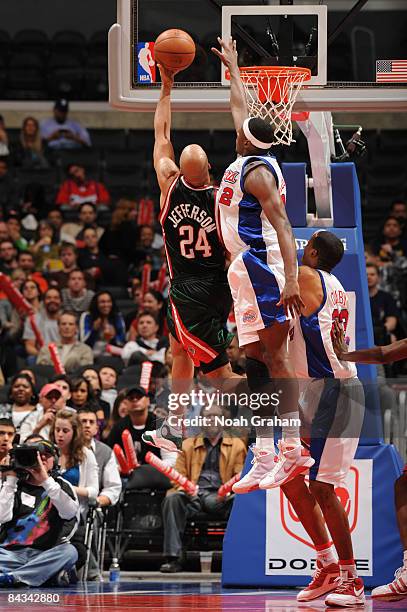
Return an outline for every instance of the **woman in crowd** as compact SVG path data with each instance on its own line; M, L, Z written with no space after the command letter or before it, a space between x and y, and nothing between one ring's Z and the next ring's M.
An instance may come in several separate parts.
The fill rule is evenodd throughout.
M38 120L33 117L29 116L23 120L19 141L13 149L13 156L15 165L30 169L45 168L49 165L44 155Z
M98 407L102 409L104 414L105 421L107 421L109 417L110 413L110 404L106 401L101 398L102 389L102 385L101 378L99 372L96 368L91 367L87 367L82 371L82 376L89 382L92 389L93 395L97 401Z
M34 257L36 269L49 272L57 264L53 263L59 261L59 247L55 239L55 231L52 225L47 220L41 220L39 223L35 239L29 248Z
M27 279L21 286L21 290L23 297L27 300L35 313L39 310L41 303L41 292L39 286L35 281L31 279Z
M123 389L123 390L119 392L114 402L113 408L108 422L102 433L102 440L105 441L108 437L113 426L121 419L125 417L128 413L129 401L126 396L127 392L127 389Z
M41 411L37 409L38 397L31 378L25 374L16 374L11 382L8 398L8 403L0 407L0 418L11 418L16 429L16 434L20 435L20 443L24 441L28 436L32 434L37 424L41 417Z
M125 326L123 318L117 307L114 299L110 292L104 291L100 291L94 295L90 304L88 312L82 314L80 320L80 340L87 344L100 354L104 351L107 344L112 344L118 346L122 346L125 341Z
M162 294L154 289L151 289L144 294L142 302L142 311L152 314L156 319L159 326L158 332L160 336L163 335L168 336L168 331L166 327L165 315L166 311L165 305L165 301ZM137 318L132 321L128 335L129 341L135 340L137 333Z
M60 451L59 464L63 477L72 484L76 492L80 502L82 512L86 510L88 500L96 498L99 492L98 473L98 467L94 453L84 445L82 429L80 421L75 411L69 408L66 408L57 412L55 420L50 432L50 440L57 445Z
M108 402L111 411L118 393L116 388L118 379L118 374L116 370L112 366L108 365L104 365L99 369L99 373L101 382L101 398L106 402Z

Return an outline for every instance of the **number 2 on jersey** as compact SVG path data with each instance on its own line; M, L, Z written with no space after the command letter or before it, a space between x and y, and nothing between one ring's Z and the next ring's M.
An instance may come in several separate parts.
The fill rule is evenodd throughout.
M195 258L200 252L204 258L212 256L212 250L207 238L206 231L202 228L199 229L196 240L195 242L194 227L190 225L184 225L179 228L179 234L180 238L184 238L180 242L180 247L181 255L186 258L191 259Z

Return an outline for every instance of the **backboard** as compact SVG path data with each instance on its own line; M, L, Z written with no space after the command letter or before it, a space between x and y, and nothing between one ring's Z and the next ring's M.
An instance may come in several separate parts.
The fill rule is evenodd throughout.
M376 83L376 60L406 59L407 0L316 0L117 0L117 22L109 31L109 76L110 102L114 107L131 110L154 111L158 99L159 77L152 60L154 55L154 41L162 31L174 27L186 30L195 40L197 47L196 59L190 67L177 75L172 102L174 111L229 111L229 85L218 59L211 53L210 48L217 45L217 36L233 36L237 41L240 65L296 65L311 68L312 78L299 94L294 110L367 111L407 111L407 86L390 79L386 82Z

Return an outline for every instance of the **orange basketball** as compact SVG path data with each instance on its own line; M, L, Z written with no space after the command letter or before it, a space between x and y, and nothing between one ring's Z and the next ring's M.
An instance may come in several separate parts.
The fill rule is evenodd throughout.
M182 30L178 29L170 29L161 33L155 41L154 53L156 62L171 70L184 70L193 62L195 55L195 43L189 34Z

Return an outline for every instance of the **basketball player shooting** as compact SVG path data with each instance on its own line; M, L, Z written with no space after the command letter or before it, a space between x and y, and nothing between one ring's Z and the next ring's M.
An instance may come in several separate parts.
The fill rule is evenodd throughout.
M272 126L261 118L249 118L245 94L237 62L236 44L233 40L226 42L218 38L221 50L211 49L229 70L231 83L230 98L231 111L237 135L236 150L239 156L225 171L218 194L223 241L233 260L227 273L234 303L239 345L244 347L247 359L247 382L252 392L280 392L279 414L289 425L283 427L283 438L278 462L275 467L271 466L275 482L281 485L313 466L313 461L301 447L298 424L298 385L287 351L287 342L290 319L298 314L303 304L298 286L296 248L291 226L285 210L286 187L280 167L270 152L274 137ZM274 449L274 439L265 426L256 429L256 448L260 453ZM261 416L270 416L271 409L268 405Z
M159 65L162 82L161 91L154 118L155 141L154 152L154 165L161 192L160 203L160 215L170 279L169 306L167 316L173 360L172 375L172 394L189 393L194 373L194 367L199 367L207 378L223 379L234 376L225 350L234 337L227 330L226 324L232 303L225 268L225 250L221 241L215 206L216 190L210 184L208 157L198 144L191 144L184 148L180 157L180 167L176 165L170 136L171 124L171 106L170 97L176 72ZM182 419L185 409L181 405L173 411L171 422L165 421L159 430L145 432L142 437L145 442L170 451L180 450L182 442Z

